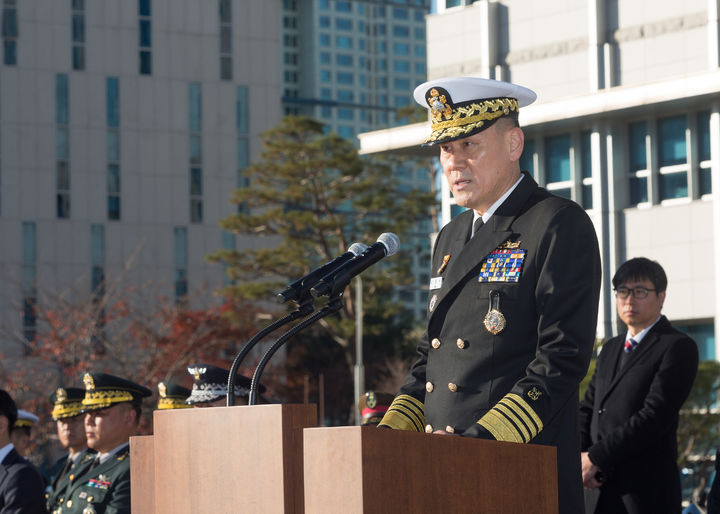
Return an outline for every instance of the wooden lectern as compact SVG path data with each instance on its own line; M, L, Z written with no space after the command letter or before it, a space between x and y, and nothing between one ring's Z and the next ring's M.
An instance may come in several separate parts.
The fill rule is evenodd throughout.
M302 428L316 426L317 410L315 405L273 405L268 405L169 410L155 410L154 415L154 436L131 437L131 500L133 514L234 513L302 513L304 504Z
M304 462L305 512L314 514L408 512L556 514L558 510L558 492L556 466L556 451L555 447L499 442L366 427L339 427L335 428L311 428L304 430Z

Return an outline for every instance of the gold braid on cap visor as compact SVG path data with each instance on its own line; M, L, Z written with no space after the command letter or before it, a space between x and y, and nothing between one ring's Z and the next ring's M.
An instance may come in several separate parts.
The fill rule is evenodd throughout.
M133 397L130 392L122 390L86 390L85 398L82 401L83 407L96 409L108 407L115 403L128 402L133 402Z
M432 110L432 122L431 127L432 133L425 143L434 142L441 137L450 139L458 137L473 131L483 126L486 121L491 121L510 114L510 111L519 112L518 100L511 98L497 98L467 105L454 107L448 119L440 112Z
M54 420L65 418L73 417L79 415L82 408L82 404L80 400L76 402L68 402L60 404L55 404L52 411L51 416Z
M185 408L192 408L193 406L189 404L184 404L184 399L174 398L160 398L158 402L158 410L174 409Z

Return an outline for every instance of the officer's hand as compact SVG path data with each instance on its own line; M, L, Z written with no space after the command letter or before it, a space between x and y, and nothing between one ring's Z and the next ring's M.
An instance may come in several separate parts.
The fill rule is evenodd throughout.
M443 430L437 430L433 431L433 434L446 435L458 435L456 434L452 434Z
M600 468L593 463L590 459L587 452L581 453L582 474L583 484L586 489L598 489L602 484L601 482L597 480L596 475L601 474Z

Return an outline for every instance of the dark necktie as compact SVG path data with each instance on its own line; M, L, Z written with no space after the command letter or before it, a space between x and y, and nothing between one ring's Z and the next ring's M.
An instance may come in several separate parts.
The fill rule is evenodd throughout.
M625 343L623 351L620 356L618 369L623 369L629 357L632 352L637 346L638 342L632 338L629 338Z
M100 463L100 457L99 455L95 457L95 458L89 469L89 471L93 469L99 465Z
M482 217L478 217L475 221L473 225L473 229L472 238L477 233L484 224Z
M632 338L630 338L625 342L624 351L625 353L629 353L633 351L637 346L638 342Z

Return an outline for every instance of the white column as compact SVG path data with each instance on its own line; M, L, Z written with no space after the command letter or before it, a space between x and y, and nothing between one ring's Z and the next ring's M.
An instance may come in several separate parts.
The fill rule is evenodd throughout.
M588 41L589 91L594 92L604 87L608 84L603 84L605 77L604 54L604 45L605 21L604 4L603 0L587 0L588 16L588 23L587 27Z
M711 169L712 185L712 201L713 205L712 210L712 224L714 247L714 285L715 299L714 310L715 356L716 360L720 360L720 104L714 103L712 107L710 118Z
M719 66L720 66L719 31L718 26L718 14L720 10L718 4L718 0L708 0L708 25L707 29L708 39L708 66L711 71Z
M481 21L478 28L480 41L481 76L484 78L494 78L494 69L492 56L494 55L493 30L491 23L490 7L488 0L482 0L472 7L480 9L480 17Z

